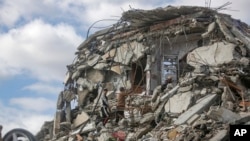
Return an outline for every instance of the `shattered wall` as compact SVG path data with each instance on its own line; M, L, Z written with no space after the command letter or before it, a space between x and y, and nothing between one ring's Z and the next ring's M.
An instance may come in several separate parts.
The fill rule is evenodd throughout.
M95 140L119 139L124 140L194 140L219 140L228 139L228 125L240 123L249 124L250 118L250 94L249 55L250 51L249 26L241 21L233 19L228 15L219 13L215 10L202 7L191 7L187 6L175 7L170 6L151 10L131 10L123 13L120 21L109 28L97 32L91 35L77 48L76 57L74 63L67 66L68 72L64 80L65 86L58 99L58 106L54 121L46 128L42 128L37 137L41 140L72 140L76 138ZM103 125L100 119L100 110L101 106L100 99L103 88L108 88L108 98L112 113L116 113L116 94L121 86L132 93L126 98L125 117L119 121L118 127L114 122L116 116L111 116L107 124ZM175 72L176 78L163 89L162 81L166 79L161 76L165 70L163 58L169 55L177 57ZM78 101L78 107L71 108L70 103L75 97Z

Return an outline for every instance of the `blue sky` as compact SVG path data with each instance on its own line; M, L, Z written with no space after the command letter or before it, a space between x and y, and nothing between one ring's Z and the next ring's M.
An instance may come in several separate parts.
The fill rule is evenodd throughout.
M119 19L122 12L130 9L130 7L137 9L149 9L171 5L177 6L180 5L188 5L205 6L205 0L147 0L147 3L143 0L50 0L0 0L0 93L0 122L4 127L4 133L14 128L20 127L25 128L35 133L39 130L44 121L52 120L54 115L57 96L63 88L63 82L66 71L66 65L71 64L75 56L76 49L80 43L84 41L89 26L97 20L106 19ZM233 10L219 11L231 15L235 18L250 24L249 12L248 7L250 4L250 0L237 0L227 7ZM212 0L211 7L217 7L229 1L227 0ZM113 21L101 22L98 24L102 26L112 24Z

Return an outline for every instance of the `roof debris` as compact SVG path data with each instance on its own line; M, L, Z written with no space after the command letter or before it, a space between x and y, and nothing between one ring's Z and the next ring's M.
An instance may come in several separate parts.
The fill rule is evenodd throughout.
M89 36L77 49L77 57L72 64L67 66L68 71L64 80L65 88L58 96L57 109L54 120L44 124L37 136L39 141L52 140L70 141L75 140L104 141L109 140L130 141L139 140L143 141L150 140L154 141L163 140L169 140L173 141L188 140L196 141L201 140L229 140L229 125L238 123L245 124L250 124L250 71L249 67L250 43L250 29L248 25L227 15L205 7L182 6L178 7L168 6L151 10L142 10L134 9L123 13L121 19L111 27L97 32ZM120 88L125 88L125 94L123 98L119 98L119 102L126 104L118 107L117 96L123 93ZM79 104L75 107L71 107L71 102L75 98ZM103 96L103 89L108 89L108 94ZM107 100L102 97L107 95Z

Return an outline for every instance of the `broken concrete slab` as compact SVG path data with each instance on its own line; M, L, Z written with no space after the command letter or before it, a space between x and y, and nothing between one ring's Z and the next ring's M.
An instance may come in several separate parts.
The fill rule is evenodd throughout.
M153 91L153 92L151 100L152 102L156 102L155 101L160 94L161 90L161 85L157 86Z
M159 105L161 101L160 102L160 97L156 97L158 98L153 102L151 102L151 107L152 111L155 111Z
M67 102L69 102L76 98L74 91L70 90L64 90L63 93L63 100Z
M61 116L62 111L61 110L57 110L55 114L54 122L53 131L53 136L57 136L55 135L58 134L60 132L60 128Z
M94 84L94 83L89 80L85 78L80 77L78 78L76 83L80 86L84 88L86 88L90 91L92 91L95 85Z
M152 130L152 127L149 125L147 125L141 128L136 132L134 137L136 138L134 139L139 139L140 138L151 130Z
M91 92L87 89L78 90L80 89L77 90L78 96L78 104L79 108L82 108L82 105L83 107L86 103L87 97L90 93L88 92Z
M219 130L221 131L217 131L219 132L217 133L210 139L208 140L211 141L224 141L228 139L228 130Z
M86 63L85 63L83 64L82 64L78 66L77 65L77 69L76 67L77 71L81 71L86 69L91 67ZM74 78L76 78L75 76Z
M178 93L186 92L191 90L193 86L192 85L188 85L190 86L181 87L178 89Z
M199 114L195 114L189 119L188 119L187 123L188 125L192 125L199 117L200 119L200 115Z
M214 30L216 26L215 22L213 22L209 24L208 27L207 32L203 33L201 36L204 38L208 37L210 33Z
M98 62L93 68L97 70L105 70L109 65L105 62Z
M233 35L227 27L222 19L219 15L215 15L217 25L218 24L220 28L220 29L224 35L226 39L230 42L234 43L238 43L237 42Z
M155 116L154 118L154 113L148 113L146 114L143 115L143 118L140 119L140 124L145 124L143 123L152 122L150 121L154 120Z
M212 95L207 95L206 97L202 98L202 100L198 103L190 108L185 112L178 117L175 121L174 124L178 125L183 124L190 118L195 114L199 114L200 113L204 111L202 110L205 110L214 103L212 102L218 98L219 97L215 94L210 94Z
M211 108L208 112L207 114L210 118L215 120L218 121L225 123L230 123L235 121L241 118L240 115L237 114L229 110L222 107L221 106L218 110L215 106L215 108Z
M242 116L241 118L231 122L230 124L234 125L247 123L248 122L250 121L250 115L245 115L247 116Z
M73 121L73 128L77 128L78 127L82 124L88 121L90 117L89 116L88 114L82 111L81 113L77 115L77 116Z
M235 36L241 40L246 46L248 50L249 53L250 47L250 38L246 36L235 26L234 25L231 29L231 31L234 35Z
M103 81L105 77L103 72L99 70L92 69L88 69L88 71L86 71L86 73L87 77L86 75L87 80L88 80L93 83L96 84Z
M79 133L79 134L86 133L93 131L97 130L96 129L96 126L94 122L87 122L87 123L77 128L70 133L71 135L75 135Z
M87 64L90 66L94 66L101 58L101 56L97 54L91 54L90 58L89 56L88 59Z
M77 70L74 72L73 73L71 77L72 81L73 80L77 79L80 75L80 71L78 70Z
M165 112L177 113L181 113L187 110L192 104L192 98L194 94L190 91L183 93L181 93L177 94L170 98L167 102L165 106Z
M165 101L166 100L174 94L176 93L180 86L178 85L177 85L168 92L162 96L161 95L160 101Z
M187 63L192 66L199 69L201 65L216 66L222 64L231 62L234 58L235 59L233 55L234 53L234 49L237 46L231 43L218 42L213 44L212 45L200 47L188 54L187 59Z

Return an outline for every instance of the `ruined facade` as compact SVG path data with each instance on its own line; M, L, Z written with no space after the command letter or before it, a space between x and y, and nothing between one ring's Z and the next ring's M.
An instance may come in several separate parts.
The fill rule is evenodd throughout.
M58 96L57 109L54 120L46 123L37 135L38 140L71 140L75 139L102 140L114 139L127 140L180 140L184 139L191 140L228 140L229 124L249 124L250 118L250 73L249 65L250 41L250 30L248 25L225 14L219 13L215 10L203 7L191 7L187 6L175 7L169 6L150 10L142 10L134 9L123 13L121 19L111 27L97 32L91 35L77 48L76 57L73 63L67 66L68 71L64 81L65 89ZM102 125L99 119L101 93L104 88L108 89L108 97L112 112L116 112L116 95L120 87L125 87L127 91L133 92L127 98L124 118L120 120L118 126L114 124L112 115L106 126ZM161 89L167 77L172 77L172 83ZM70 102L77 98L78 106L72 108Z

